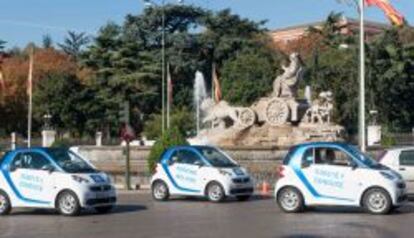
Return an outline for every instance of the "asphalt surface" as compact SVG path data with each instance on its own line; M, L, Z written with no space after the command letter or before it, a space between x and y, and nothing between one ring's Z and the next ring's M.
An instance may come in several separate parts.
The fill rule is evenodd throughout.
M309 237L414 237L414 203L409 203L392 214L379 216L369 215L358 209L338 208L314 208L304 213L298 214L285 214L279 210L272 199L265 199L257 197L245 202L229 201L219 204L213 204L201 199L180 198L165 202L154 202L149 194L128 193L120 195L119 205L112 213L104 215L96 215L91 211L87 211L78 217L63 217L53 211L35 210L14 210L10 216L0 217L0 237L38 238L112 238L135 237L175 237L180 238L189 237L193 238L200 237Z

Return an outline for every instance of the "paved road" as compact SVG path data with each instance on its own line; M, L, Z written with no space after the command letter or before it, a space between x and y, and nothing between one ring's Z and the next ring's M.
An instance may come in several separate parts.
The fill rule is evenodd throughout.
M149 194L123 194L120 198L120 203L118 207L113 213L106 215L98 215L88 212L79 217L63 217L51 211L33 211L25 210L15 211L9 216L0 218L0 237L37 238L106 238L141 237L170 237L174 238L195 237L250 237L254 238L259 237L413 237L414 229L414 204L409 204L392 215L382 216L374 216L366 214L356 209L346 209L342 208L332 209L314 209L302 214L284 214L275 205L271 199L255 199L245 202L230 201L222 204L213 204L203 200L191 199L176 199L165 203L153 202Z

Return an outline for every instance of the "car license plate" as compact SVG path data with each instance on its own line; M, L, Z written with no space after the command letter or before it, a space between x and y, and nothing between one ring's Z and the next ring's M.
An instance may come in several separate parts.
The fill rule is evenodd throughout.
M110 197L108 195L108 193L105 193L101 192L100 193L96 193L95 197L98 199L106 198Z

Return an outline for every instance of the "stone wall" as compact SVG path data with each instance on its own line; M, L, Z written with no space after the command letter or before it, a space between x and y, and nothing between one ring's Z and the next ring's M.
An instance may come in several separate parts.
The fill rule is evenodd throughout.
M243 166L247 168L253 176L258 184L264 180L271 183L273 183L276 179L276 168L281 162L288 150L288 147L235 147L223 147L222 149ZM126 147L118 146L103 146L99 147L93 146L80 146L78 152L83 156L88 159L99 169L107 172L111 174L116 183L122 184L124 180L125 162L125 156L123 152ZM132 180L133 184L148 184L149 182L150 174L147 168L147 164L146 160L150 151L150 147L137 147L131 146L131 171L133 176ZM369 152L375 155L381 150L379 149L373 149Z

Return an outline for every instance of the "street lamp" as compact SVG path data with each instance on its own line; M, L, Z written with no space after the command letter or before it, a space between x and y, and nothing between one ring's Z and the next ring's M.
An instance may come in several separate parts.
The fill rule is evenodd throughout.
M151 0L143 0L145 6L150 7L152 6L161 7L162 13L162 43L161 41L162 47L162 81L161 85L162 103L162 134L164 134L165 126L166 125L165 120L165 90L165 67L166 69L165 62L165 16L165 10L166 0L161 0L160 4L157 4L155 1ZM177 0L178 4L181 4L185 1L181 0ZM167 128L169 128L169 120L167 120ZM169 118L169 115L166 116Z

